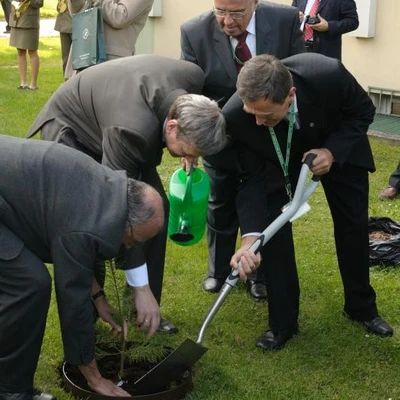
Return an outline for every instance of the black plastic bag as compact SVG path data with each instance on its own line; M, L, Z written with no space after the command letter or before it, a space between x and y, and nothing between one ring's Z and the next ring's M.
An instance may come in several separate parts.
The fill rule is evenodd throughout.
M369 232L370 236L369 245L369 256L370 264L400 265L400 224L386 217L369 217Z

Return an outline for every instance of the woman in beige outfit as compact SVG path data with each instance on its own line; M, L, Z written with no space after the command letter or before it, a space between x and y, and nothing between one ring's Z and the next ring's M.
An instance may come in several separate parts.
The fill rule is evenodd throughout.
M107 60L134 55L135 53L135 47L137 39L145 24L149 13L153 4L153 0L94 0L93 5L101 8L103 13L105 37ZM88 2L84 0L68 0L69 9L72 14L83 11L88 6ZM72 73L71 58L70 54L66 73L67 77Z
M9 45L17 48L18 60L18 67L20 78L20 84L17 89L24 89L37 90L37 80L39 69L39 56L37 51L39 43L40 12L39 10L43 5L43 0L26 0L24 1L18 1L17 7L13 6L11 10L10 19L11 33ZM31 79L29 87L27 84L27 53L29 54L31 69Z

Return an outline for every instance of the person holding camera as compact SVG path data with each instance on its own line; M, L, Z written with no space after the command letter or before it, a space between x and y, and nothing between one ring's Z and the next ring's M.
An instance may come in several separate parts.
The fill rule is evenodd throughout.
M305 44L308 51L318 53L341 60L342 56L342 34L353 31L358 28L359 22L355 0L293 0L291 4L299 9L299 15L303 32Z

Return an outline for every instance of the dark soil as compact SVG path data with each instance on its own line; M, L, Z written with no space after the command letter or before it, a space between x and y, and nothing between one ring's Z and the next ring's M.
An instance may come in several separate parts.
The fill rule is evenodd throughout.
M369 240L372 241L384 241L391 240L394 235L392 235L383 231L374 231L369 234Z
M158 363L152 363L144 361L139 361L141 362L126 363L125 370L125 374L123 382L120 386L126 391L132 395L131 396L153 394L148 392L139 392L134 386L134 382L145 374L154 367ZM118 376L119 368L119 357L115 357L111 355L109 356L105 356L97 361L99 369L104 377L116 383L121 381ZM87 391L91 391L85 379L77 367L68 365L66 369L68 378L77 386ZM157 392L169 390L182 383L182 381L188 378L190 374L188 370L187 374L183 375L181 380L172 382L163 388L157 388Z
M98 367L102 375L106 378L117 384L133 396L121 399L172 400L182 399L189 392L193 389L192 376L190 369L182 372L181 378L164 385L160 382L154 382L154 389L139 389L133 384L139 379L156 366L161 360L157 362L151 362L147 360L133 361L125 360L123 381L119 376L120 366L120 354L113 347L106 344L101 344L97 346L106 353L97 359ZM96 393L92 392L87 384L86 380L77 367L64 363L64 367L60 367L60 375L62 379L64 389L79 398L83 398L95 400L100 400L113 399L112 397L102 396ZM165 357L169 355L173 350L169 347L164 347ZM136 344L129 342L128 347ZM64 375L63 369L64 369L66 377Z

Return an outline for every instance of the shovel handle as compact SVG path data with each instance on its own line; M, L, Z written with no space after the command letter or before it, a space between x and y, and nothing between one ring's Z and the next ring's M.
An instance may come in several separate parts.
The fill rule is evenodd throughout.
M314 153L309 153L306 157L304 161L304 165L305 163L308 167L310 171L311 169L313 160L318 156ZM320 176L318 175L314 175L314 173L311 179L315 182L319 182L320 180Z
M313 161L316 157L316 155L310 152L307 156L302 166L293 199L287 210L276 218L262 233L248 249L251 250L255 253L259 252L264 245L284 226L297 211L302 204L308 199L318 185L319 176L313 176L312 183L311 181L307 187L306 182ZM202 325L198 336L197 343L201 344L204 337L205 330L218 310L221 306L229 292L234 287L238 280L241 267L241 262L239 262L238 267L232 270L230 274L226 279L224 284L217 298L208 312Z

